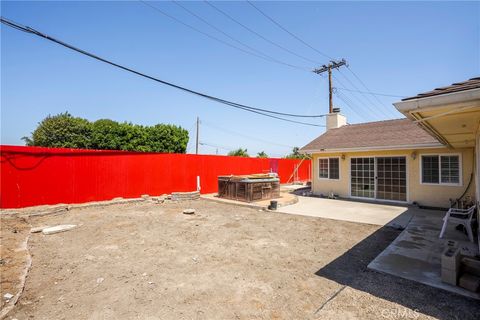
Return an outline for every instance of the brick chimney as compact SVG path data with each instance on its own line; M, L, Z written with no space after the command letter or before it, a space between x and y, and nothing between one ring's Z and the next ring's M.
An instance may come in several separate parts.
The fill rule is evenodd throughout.
M331 129L338 128L343 126L347 124L347 120L345 116L340 113L340 108L333 108L333 112L327 115L326 128L327 131Z

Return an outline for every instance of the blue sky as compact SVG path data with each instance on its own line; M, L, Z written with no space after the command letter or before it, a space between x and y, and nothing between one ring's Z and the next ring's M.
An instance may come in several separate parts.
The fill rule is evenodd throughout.
M272 156L281 156L289 152L292 146L302 146L323 132L323 128L287 123L237 110L178 91L103 64L44 40L1 25L1 144L23 145L22 136L28 135L45 116L66 111L91 120L106 118L146 125L167 123L179 125L191 131L190 140L194 142L194 123L197 116L202 120L200 139L203 143L219 146L220 155L236 147L247 148L251 155L263 150ZM120 2L3 2L1 6L2 16L32 27L79 47L122 64L168 81L223 98L250 105L285 112L307 114L323 114L328 112L328 92L326 79L308 71L268 62L212 40L166 17L138 1ZM354 72L372 92L407 96L480 75L480 2L255 2L256 6L315 48L332 57L347 59L350 68L335 72L334 86L366 91L350 70ZM311 62L284 51L242 28L203 2L181 2L187 8L238 40L279 60L311 69L327 62L326 58L301 43L273 24L245 2L213 2L216 6L269 40L315 62ZM360 94L338 89L344 101L335 96L335 105L342 108L350 123L354 123L402 117L391 104L401 98ZM151 2L157 7L180 20L227 42L240 46L171 2ZM216 153L216 147L201 145L201 153ZM189 143L189 151L194 152L193 143ZM314 119L315 123L324 124L324 120Z

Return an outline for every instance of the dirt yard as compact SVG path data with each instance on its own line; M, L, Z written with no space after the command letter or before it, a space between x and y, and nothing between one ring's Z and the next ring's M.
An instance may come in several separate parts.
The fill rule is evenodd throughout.
M367 270L365 266L398 235L398 231L384 227L262 211L238 206L200 200L191 202L157 204L146 202L95 208L75 209L61 214L23 219L1 216L1 294L8 292L15 294L21 284L19 278L29 255L23 246L29 233L28 248L32 260L24 290L16 305L7 315L7 319L290 319L478 319L480 304L476 301L401 279ZM78 224L77 229L51 235L27 232L32 227L58 224ZM184 208L196 208L194 216L181 214Z

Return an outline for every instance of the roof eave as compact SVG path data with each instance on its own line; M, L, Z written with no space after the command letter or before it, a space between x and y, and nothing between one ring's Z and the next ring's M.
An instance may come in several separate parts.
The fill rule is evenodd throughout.
M422 110L433 108L444 107L451 105L452 106L459 107L463 105L467 105L476 100L480 100L480 88L466 90L443 94L412 99L400 101L395 103L393 103L397 110L403 114L410 119L414 119L410 112L418 112Z
M389 146L370 146L366 147L344 148L336 148L306 149L299 151L304 154L325 153L348 152L357 152L380 151L388 151L399 150L422 149L427 149L442 148L446 147L442 144L437 142L436 143L418 144L407 145Z

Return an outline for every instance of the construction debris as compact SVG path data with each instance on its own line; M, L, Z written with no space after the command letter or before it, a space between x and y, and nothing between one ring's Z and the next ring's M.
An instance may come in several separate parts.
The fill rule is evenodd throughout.
M195 214L195 209L184 209L183 212L183 214L189 214L187 215Z
M443 282L456 286L457 284L458 277L460 270L460 249L453 247L447 247L444 251L441 257L441 277Z
M200 192L198 191L194 191L192 192L173 192L171 196L171 199L174 201L181 201L192 200L196 200L200 199Z
M37 233L42 232L43 229L49 228L49 226L43 226L39 227L35 227L31 228L30 232L33 233Z
M21 217L32 217L41 216L62 214L74 209L80 209L100 207L111 206L109 205L127 204L148 201L162 204L167 200L173 199L167 194L163 194L160 196L152 196L145 194L138 198L130 198L116 197L111 200L87 202L76 204L70 204L46 205L17 209L2 209L2 215L17 215ZM177 200L195 200L200 198L200 193L196 191L194 192L178 192L179 195ZM34 227L32 233L38 232L42 231L35 228ZM185 194L190 194L187 196L183 195Z
M171 199L171 196L166 194L164 194L160 196L153 196L148 199L149 200L152 202L160 204L164 203L166 201Z
M11 300L14 296L14 295L9 293L5 293L4 296L3 296L6 301L7 301Z
M480 288L480 277L475 276L467 273L465 273L459 278L458 285L463 288L472 292L477 292Z
M476 259L472 257L464 257L461 259L462 271L465 273L467 273L480 277L480 260Z
M270 205L268 206L268 210L277 210L278 205L278 201L272 200L271 202L270 200Z
M60 225L56 226L43 229L42 232L45 235L68 231L76 227L76 225Z

